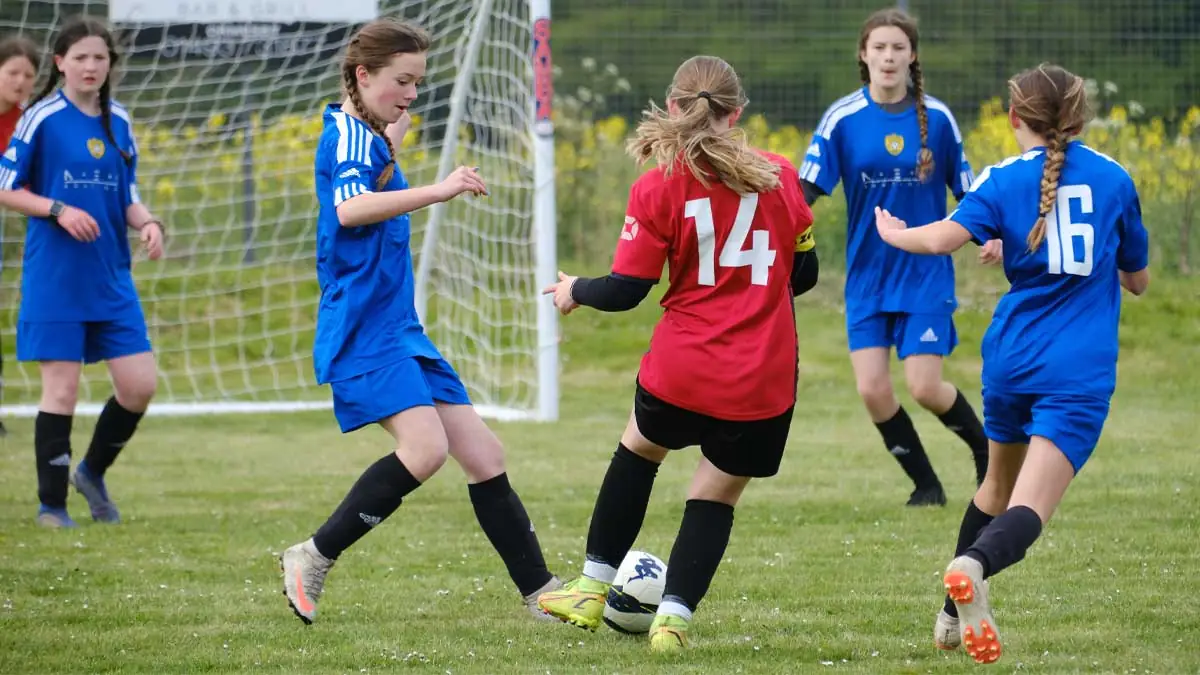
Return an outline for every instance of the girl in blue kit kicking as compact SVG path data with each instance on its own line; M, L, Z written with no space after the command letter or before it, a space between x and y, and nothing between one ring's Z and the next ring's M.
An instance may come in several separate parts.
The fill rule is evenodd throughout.
M962 646L980 663L992 663L1002 655L1001 639L990 605L986 580L1023 559L1098 443L1115 388L1122 287L1139 296L1148 286L1148 239L1134 182L1122 165L1075 139L1088 119L1084 80L1060 67L1045 64L1021 73L1010 81L1010 121L1023 153L983 170L955 211L943 220L911 229L886 210L877 210L877 230L886 243L911 253L943 255L973 241L1003 240L1004 268L1011 287L998 304L982 345L984 423L990 446L989 470L962 520L955 555L943 578L947 597L935 623L935 643L946 650Z
M536 607L537 596L560 585L547 569L534 528L505 471L503 447L473 408L462 381L425 334L414 307L413 269L409 250L410 212L464 194L487 195L486 185L473 169L460 167L439 184L411 188L395 163L394 152L411 124L408 109L424 76L430 39L423 29L391 20L378 20L364 26L350 42L341 67L346 100L327 106L315 162L318 215L317 270L321 291L313 360L319 384L331 384L335 415L344 433L377 423L390 433L397 445L362 474L339 506L310 539L286 549L281 558L285 593L294 612L304 623L312 623L328 571L343 552L399 508L402 499L438 471L449 454L467 473L469 494L480 525L503 560L531 615L549 620Z

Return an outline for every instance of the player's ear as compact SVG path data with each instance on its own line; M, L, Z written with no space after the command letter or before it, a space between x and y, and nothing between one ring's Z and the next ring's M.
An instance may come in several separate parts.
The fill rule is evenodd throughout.
M744 108L742 107L736 107L733 111L728 117L729 128L736 126L743 112Z
M369 84L370 71L363 65L358 65L355 69L355 74L358 85L361 89L365 87Z
M680 111L679 105L675 99L668 98L666 101L667 110L670 115L678 115Z
M1015 130L1019 129L1021 126L1021 121L1019 117L1012 108L1011 105L1008 112L1008 115L1011 127Z
M64 57L59 55L54 55L54 63L57 71L62 72L62 66L64 62Z

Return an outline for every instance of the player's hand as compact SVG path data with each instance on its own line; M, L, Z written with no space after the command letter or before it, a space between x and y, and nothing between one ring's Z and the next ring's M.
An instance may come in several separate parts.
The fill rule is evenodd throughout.
M157 260L161 258L163 254L163 233L161 228L157 222L151 222L143 226L140 232L140 239L146 252L150 260Z
M885 242L890 241L891 235L895 232L903 230L907 227L905 221L895 217L886 210L876 206L875 210L877 230L880 236Z
M397 121L388 125L385 130L387 137L392 143L394 148L400 148L404 138L411 126L412 121L409 113L406 109Z
M447 201L463 193L470 192L476 196L488 194L487 188L483 181L480 177L476 168L460 166L439 184L443 197L443 201Z
M96 221L86 212L76 207L66 206L62 211L57 220L58 224L62 227L75 239L82 242L91 242L100 237L100 229Z
M558 283L549 285L542 290L542 295L553 294L553 299L555 306L560 312L564 316L570 313L580 305L574 300L571 294L571 288L578 277L566 275L563 271L558 271Z
M979 261L981 264L990 265L1002 262L1003 258L1003 247L1001 239L994 239L985 243L981 248L979 255Z

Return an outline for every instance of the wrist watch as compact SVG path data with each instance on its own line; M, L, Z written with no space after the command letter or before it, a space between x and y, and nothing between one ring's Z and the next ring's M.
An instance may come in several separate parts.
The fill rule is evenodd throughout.
M65 208L65 204L58 200L54 200L51 205L49 211L49 217L57 220Z

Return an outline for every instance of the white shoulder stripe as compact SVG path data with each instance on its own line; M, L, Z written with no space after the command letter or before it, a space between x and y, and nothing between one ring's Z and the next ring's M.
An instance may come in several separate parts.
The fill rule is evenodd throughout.
M1118 166L1126 175L1130 175L1128 171L1120 162L1104 153L1097 150L1083 143L1079 143L1078 147L1082 148L1099 157Z
M371 150L374 138L374 134L361 122L350 117L344 112L331 113L335 119L338 131L338 141L336 149L336 162L340 163L349 161L371 166Z
M933 97L926 95L925 98L927 108L939 111L946 117L953 131L955 141L960 144L962 143L962 136L958 125L955 118L950 109L945 103Z
M830 139L837 124L843 119L867 107L868 102L862 90L859 90L840 99L831 106L822 118L818 125L816 133L826 139Z
M66 108L68 104L62 99L60 94L55 94L47 99L24 111L17 127L14 131L14 137L28 144L37 128L43 121L51 115Z

